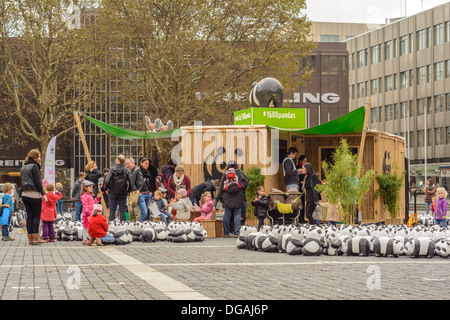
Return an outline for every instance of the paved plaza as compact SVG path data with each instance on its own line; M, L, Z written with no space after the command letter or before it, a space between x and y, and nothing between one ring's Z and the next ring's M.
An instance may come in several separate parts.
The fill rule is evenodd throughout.
M285 253L255 252L236 248L234 238L207 238L204 242L186 243L173 243L165 241L150 243L135 242L125 246L110 245L101 247L82 245L80 241L58 242L34 246L27 245L27 235L14 230L11 235L16 240L11 242L0 241L0 300L214 300L328 300L379 300L448 299L449 273L450 260L438 257L414 259L406 256L395 258L385 258L350 256L291 256Z

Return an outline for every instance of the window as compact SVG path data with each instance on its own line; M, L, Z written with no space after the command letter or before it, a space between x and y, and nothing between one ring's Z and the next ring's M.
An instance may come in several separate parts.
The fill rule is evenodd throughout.
M385 60L388 60L392 58L392 52L393 54L392 45L392 41L388 41L386 42L385 43Z
M421 67L417 68L417 84L423 84L427 82L427 73L426 66Z
M425 114L425 98L420 98L422 99L417 99L417 116L420 116Z
M450 60L446 60L445 63L445 77L448 78L450 77Z
M432 112L431 97L427 97L427 114L431 114Z
M361 98L365 96L365 89L364 82L362 82L357 84L357 97L360 98Z
M361 50L357 52L357 68L363 67L365 65L364 58L364 50Z
M434 79L435 81L439 80L443 80L444 78L444 64L443 62L439 62L434 64L434 70L435 74L434 75Z
M349 53L349 70L353 70L354 68L354 53L350 55Z
M431 29L430 27L426 29L426 45L427 49L429 47L431 47Z
M378 46L374 46L370 48L370 58L371 64L374 64L379 62L378 50Z
M418 130L417 133L417 137L418 143L417 147L424 147L424 130Z
M397 39L394 39L393 42L393 56L395 59L398 55L398 50L397 46L398 42Z
M414 40L412 32L409 36L409 52L413 52L414 46Z
M423 29L418 31L417 32L417 50L421 50L426 48L426 36L425 29Z
M450 144L450 126L447 126L446 129L446 144Z
M346 74L345 67L345 56L332 55L328 56L323 54L321 60L322 64L321 69L323 75L344 75Z
M383 111L382 113L383 109L383 106L380 106L378 109L379 113L378 111L378 118L379 122L382 122L383 120Z
M407 54L408 54L408 35L407 35L400 37L400 56Z
M438 95L437 94L434 98L435 106L435 113L443 112L444 110L444 95L442 94Z
M393 77L393 89L396 90L398 89L398 74L394 74Z
M448 20L446 23L445 21L445 42L449 42L450 40L450 24Z
M393 110L394 120L397 120L398 118L398 104L396 103L395 102Z
M431 81L432 74L431 73L431 65L427 65L427 83Z
M438 45L444 43L444 27L443 23L441 23L434 26L434 45Z
M415 112L414 105L412 101L410 101L409 108L409 117L410 117L414 116Z
M427 138L426 136L427 142L427 146L431 146L432 144L432 133L431 129L427 129Z
M391 75L385 77L385 92L388 92L393 90L393 76Z
M386 105L385 108L385 121L389 121L393 119L393 106L391 103L390 105Z
M339 42L339 36L337 35L321 35L320 38L320 42Z
M407 88L409 85L409 72L407 71L405 71L400 73L400 88Z
M446 93L446 111L450 111L450 93Z
M414 133L415 133L414 131L410 131L409 134L409 147L412 148L414 147Z
M378 121L378 108L371 108L371 123L377 123Z
M407 102L401 102L400 105L400 117L401 119L405 118L407 111Z
M372 95L377 94L379 93L378 88L378 84L379 80L377 79L373 79L370 81L371 93Z
M442 127L438 128L435 128L435 133L434 137L435 145L443 145L444 143L444 128Z

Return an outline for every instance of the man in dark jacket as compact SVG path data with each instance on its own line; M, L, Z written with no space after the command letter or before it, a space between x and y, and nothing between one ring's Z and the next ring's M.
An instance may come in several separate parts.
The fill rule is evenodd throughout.
M216 191L216 187L218 189L220 185L220 181L221 180L217 179L216 180L206 181L197 185L191 189L190 195L190 199L193 205L197 204L199 207L202 194L206 192L210 192L212 196L213 200L214 199L214 195Z
M285 184L287 190L292 189L296 189L298 192L299 188L299 184L300 180L299 178L299 174L302 170L301 168L297 169L294 160L298 154L298 150L296 148L292 147L290 148L289 148L287 157L283 160L282 165L284 177Z
M136 166L133 158L126 158L125 165L131 174L131 184L134 184L137 190L134 192L139 192L144 184L144 180L143 175L140 169ZM134 203L130 202L131 194L128 203L128 209L130 221L133 222L140 221L140 216L141 211L138 205L138 201Z
M129 191L134 191L138 188L132 182L131 175L128 169L124 166L125 162L125 158L123 155L119 155L116 159L116 165L110 169L108 174L105 179L104 187L107 192L109 197L109 207L110 211L109 220L112 221L115 219L115 213L118 205L119 209L118 211L119 215L119 218L121 222L126 220L125 212L127 208L126 209L127 196Z
M231 160L228 164L221 179L220 186L215 199L215 208L220 200L224 208L223 224L224 232L224 237L233 237L230 234L230 228L231 220L233 217L234 229L234 237L238 237L241 224L241 214L245 199L245 190L248 185L248 181L243 171L241 171L235 161ZM229 172L234 172L237 177L239 186L235 189L227 186Z
M150 201L153 195L156 190L156 177L155 173L157 169L153 170L154 166L150 166L150 160L144 157L140 159L139 169L142 173L143 177L143 184L140 190L140 194L139 198L138 203L141 213L140 221L143 222L149 218L148 209Z
M165 183L166 185L170 177L174 175L175 171L176 163L175 164L172 160L168 160L170 161L161 169L161 173L163 174L163 178L165 181Z

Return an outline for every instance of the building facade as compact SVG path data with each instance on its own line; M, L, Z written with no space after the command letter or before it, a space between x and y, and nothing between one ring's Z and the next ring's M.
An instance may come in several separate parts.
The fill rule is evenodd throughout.
M351 110L364 105L367 97L371 97L371 103L369 128L396 134L405 138L407 147L405 153L409 159L411 180L419 185L431 176L438 185L445 186L450 182L450 10L450 2L442 5L367 32L345 41L349 55L349 105Z

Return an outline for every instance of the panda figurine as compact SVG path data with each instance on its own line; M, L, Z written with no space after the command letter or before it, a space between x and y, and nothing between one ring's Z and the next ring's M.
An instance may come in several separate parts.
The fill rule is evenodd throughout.
M295 229L290 233L292 234L287 234L283 236L283 238L289 235L290 235L286 240L285 248L285 252L289 254L290 255L298 255L302 254L302 250L304 243L304 237L300 229Z
M405 253L412 258L424 257L431 258L434 256L435 248L435 242L433 239L421 237L422 238L412 239L408 240L405 245Z
M370 243L368 239L364 237L354 237L349 239L348 238L346 249L344 252L346 255L350 255L369 256L370 254Z
M256 243L255 242L258 236L264 234L260 232L252 232L245 238L246 249L252 251L257 251Z
M450 258L450 240L445 239L441 239L435 243L435 253L439 256L443 258Z
M373 252L374 256L379 257L383 256L390 257L397 257L402 254L404 249L402 241L397 239L386 237L380 237L375 240L373 244Z
M311 238L309 237L304 240L303 245L301 251L302 254L306 256L317 256L322 254L323 252L323 246L321 241L315 238Z
M280 82L273 78L269 77L261 80L261 81L253 83L249 98L252 108L261 107L265 108L270 107L283 108L283 97L284 93L283 88Z
M325 240L326 246L324 249L324 254L327 255L333 256L334 255L338 255L340 250L342 246L342 243L340 238L337 232L331 231L330 232L326 232L325 236Z
M246 240L249 234L253 232L256 232L256 228L252 226L251 227L247 226L242 226L240 227L239 236L236 241L236 245L238 249L247 249L247 247Z
M143 230L141 234L141 241L144 242L152 242L156 241L157 235L154 229L152 228L147 228Z

